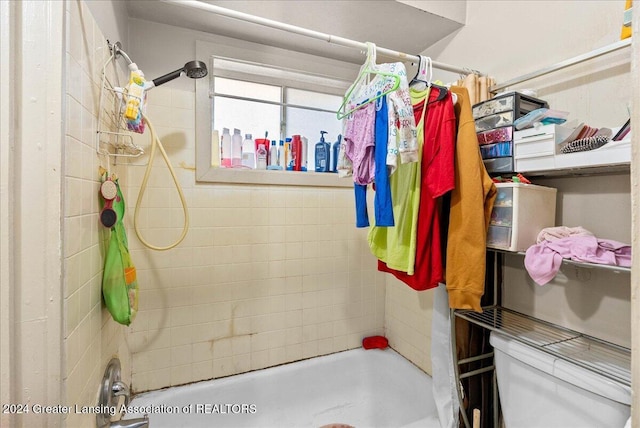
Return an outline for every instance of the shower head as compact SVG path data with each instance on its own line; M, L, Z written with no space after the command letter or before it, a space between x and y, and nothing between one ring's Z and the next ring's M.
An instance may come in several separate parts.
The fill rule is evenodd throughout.
M196 79L204 77L208 74L208 71L205 63L199 60L195 60L189 62L185 64L184 69L185 74L189 77Z
M197 60L192 61L188 62L181 68L172 72L152 80L152 84L149 89L160 85L166 83L179 77L184 73L188 77L196 79L204 77L208 74L207 68L205 63L201 61Z

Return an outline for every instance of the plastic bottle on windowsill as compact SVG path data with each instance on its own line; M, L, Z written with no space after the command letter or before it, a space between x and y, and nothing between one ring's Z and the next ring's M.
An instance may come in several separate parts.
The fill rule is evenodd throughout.
M256 169L261 170L266 170L267 168L267 156L268 154L264 144L260 144L258 150L256 154L257 161L257 165Z
M308 169L308 140L305 136L301 136L302 145L302 149L301 154L302 154L301 165L301 171L307 171Z
M302 141L300 135L293 135L292 140L291 150L292 166L294 171L301 171L302 165Z
M252 134L246 134L242 146L242 165L247 168L254 169L256 168L256 156L255 152L254 143L252 139Z
M267 167L267 169L272 170L280 170L284 169L279 165L279 153L277 143L275 140L272 140L270 149L269 154L269 163Z
M292 146L292 138L286 138L285 141L284 148L284 152L283 165L284 169L289 170L289 171L293 170L293 165L291 152Z
M232 137L232 167L236 168L240 168L242 165L242 144L243 142L240 129L235 128L234 133Z
M221 148L222 146L221 155L221 166L228 168L232 167L232 139L228 128L223 128L223 131L221 141Z

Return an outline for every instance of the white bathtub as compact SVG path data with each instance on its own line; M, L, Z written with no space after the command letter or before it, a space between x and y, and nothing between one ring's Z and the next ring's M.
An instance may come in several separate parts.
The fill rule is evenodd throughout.
M358 428L373 427L405 427L438 428L439 424L433 398L431 378L393 350L370 350L357 349L239 375L141 394L132 399L131 406L145 407L149 412L150 428L179 427L238 427L281 428L298 427L311 428L333 423L349 424ZM141 413L127 414L125 418L140 417Z

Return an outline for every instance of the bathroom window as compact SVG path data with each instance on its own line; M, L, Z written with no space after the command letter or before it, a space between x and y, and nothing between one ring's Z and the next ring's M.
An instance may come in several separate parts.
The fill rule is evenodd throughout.
M315 173L315 144L320 140L320 131L326 131L325 141L332 146L343 129L335 114L342 101L342 96L351 82L329 76L277 66L261 64L255 62L212 56L210 60L208 84L203 78L203 84L208 86L207 96L209 109L210 131L216 130L220 136L223 128L228 128L232 134L235 128L240 130L243 138L250 133L253 139L262 138L279 141L296 134L307 137L307 172L275 171L262 171L237 168L224 168L212 166L214 144L198 144L205 150L199 150L196 168L198 181L214 181L246 183L336 186L340 187L353 185L347 180L339 180L335 174ZM205 162L198 157L205 152L209 155ZM205 116L198 112L199 116L204 120ZM196 82L197 89L200 82Z
M283 85L272 85L250 81L217 76L215 67L217 62L214 57L214 73L211 92L213 116L213 129L218 130L221 136L223 128L228 128L232 134L235 128L240 129L244 139L245 134L251 134L253 138L267 138L278 143L279 141L296 134L306 137L308 141L307 154L308 167L310 171L315 166L315 145L319 140L321 130L327 132L325 139L329 144L333 143L341 132L341 124L335 114L342 101L342 96L305 89L295 88ZM300 86L313 85L305 76L296 76L294 72L286 70L286 75ZM255 80L263 80L263 75L247 76ZM250 68L253 72L263 72L264 67ZM229 61L224 59L223 64L228 65Z
M213 85L214 89L212 101L213 115L213 129L218 130L221 136L223 127L229 128L232 134L234 128L240 129L243 135L249 133L255 138L263 138L266 132L273 139L280 140L282 92L280 87L218 77L213 77Z

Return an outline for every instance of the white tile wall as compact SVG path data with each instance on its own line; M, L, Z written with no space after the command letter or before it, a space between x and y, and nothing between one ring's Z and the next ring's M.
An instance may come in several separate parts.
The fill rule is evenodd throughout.
M98 167L106 161L96 154L94 138L96 129L102 67L110 55L106 41L84 3L77 0L67 1L66 68L66 134L64 146L64 192L63 201L64 223L63 229L64 281L64 342L63 371L65 398L64 405L95 406L100 382L108 360L113 356L119 356L124 369L125 382L129 380L129 355L124 339L124 329L113 321L102 303L101 283L104 248L101 240L104 231L99 222L99 203L98 199L99 181ZM65 424L69 427L95 426L95 415L70 413L66 418Z
M169 83L148 93L148 114L177 172L189 206L190 227L186 240L176 248L165 252L153 252L142 247L132 229L129 233L133 259L139 271L140 311L127 336L133 353L133 389L141 391L234 374L357 347L364 336L383 333L384 307L384 276L376 273L376 261L369 253L365 230L356 230L352 189L301 188L289 186L256 186L195 183L194 93L173 89ZM154 245L167 245L178 237L182 229L182 209L167 168L158 155L143 202L139 220L143 237ZM148 157L131 161L128 167L128 225L131 230L135 202ZM141 146L149 148L149 137L146 133L135 140Z
M127 223L131 253L138 270L140 302L138 317L126 331L114 322L101 302L102 245L100 239L97 168L101 160L95 153L93 137L95 131L102 67L109 53L103 36L83 2L70 1L67 59L67 135L65 145L65 266L65 377L68 404L95 405L97 386L109 358L118 354L126 371L131 350L132 389L144 391L239 373L360 346L362 337L387 332L392 345L421 367L428 366L428 336L423 328L411 326L411 322L429 322L424 308L409 312L426 303L415 293L387 283L386 275L376 272L376 263L366 245L366 231L354 228L353 196L350 189L302 188L287 186L257 186L196 184L194 176L195 152L194 93L163 86L149 92L148 114L174 166L189 206L190 228L184 243L168 252L153 252L142 247L133 230L133 213L148 155L131 161L119 171L127 203ZM157 156L139 216L142 235L154 245L166 245L175 240L182 230L183 214L172 180L161 158ZM84 426L94 420L86 415L69 415L67 426ZM135 142L149 151L149 131L135 136ZM385 293L388 317L385 325Z
M431 375L431 326L433 302L433 290L416 291L411 288L391 275L387 275L385 310L385 330L390 346L427 373Z

